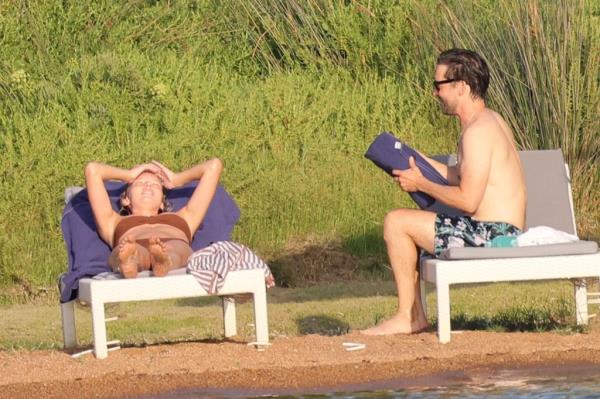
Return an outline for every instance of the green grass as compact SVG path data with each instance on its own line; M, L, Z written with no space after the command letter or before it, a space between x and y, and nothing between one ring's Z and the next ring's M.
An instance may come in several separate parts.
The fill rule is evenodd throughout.
M519 59L508 40L468 41L473 36L504 38L508 28L533 18L524 7L511 14L510 2L501 2L498 17L495 2L476 2L477 14L465 14L472 23L458 26L452 18L469 12L459 3L407 2L235 1L223 6L208 0L177 2L141 1L116 2L0 1L0 227L0 303L53 302L55 279L67 266L60 226L64 187L83 184L83 167L91 159L126 167L155 158L177 170L216 155L225 161L224 185L242 209L242 217L234 232L234 239L248 245L274 265L280 279L290 285L314 284L323 270L372 278L385 274L385 254L380 229L385 213L395 207L413 205L380 170L362 157L369 143L380 130L390 130L427 154L454 152L458 130L455 120L442 116L429 90L437 49L455 44L471 44L490 58L495 75L492 102L513 124L522 146L564 146L573 171L580 233L585 237L600 237L600 196L595 188L598 178L598 63L591 62L598 53L598 7L564 0L564 11L537 1L544 29L529 49L525 32L513 41L529 52ZM523 64L525 60L537 68L527 81L509 67ZM570 33L558 16L572 16L578 29ZM548 45L565 42L561 52L548 51ZM525 93L537 94L538 101L524 101ZM349 262L335 263L340 250ZM514 81L524 82L512 88L501 84ZM315 252L330 263L313 260Z
M311 334L331 336L371 326L393 314L397 303L392 281L348 281L335 284L321 285L297 289L277 288L270 290L268 295L270 338ZM539 283L504 283L480 285L459 286L451 290L453 330L469 329L499 331L557 331L566 333L582 330L575 327L572 285L567 280ZM109 340L119 339L126 346L138 346L159 343L223 339L222 314L219 298L187 299L128 303L107 305L106 317L118 316L119 320L107 323ZM62 348L62 338L59 305L26 304L0 307L0 316L5 327L0 330L0 350L26 349ZM253 311L251 302L238 305L238 333L241 339L249 341L254 340ZM77 330L80 346L91 345L91 321L89 308L77 306L76 311ZM429 321L435 324L435 292L430 290L428 297Z
M154 157L178 170L210 156L221 156L226 166L223 182L242 210L242 217L233 238L254 247L260 254L271 254L281 249L290 238L311 234L337 236L361 246L360 234L378 227L387 209L401 204L410 205L406 196L400 195L385 175L362 157L367 145L380 130L390 129L429 152L449 152L452 147L450 137L441 137L426 117L434 99L404 95L419 90L407 84L403 89L393 80L368 77L359 85L343 69L318 73L282 72L260 80L246 78L223 71L221 67L180 61L175 54L164 54L160 62L164 76L159 81L144 70L146 58L134 49L127 49L127 61L115 53L86 56L66 68L79 77L63 81L52 102L27 115L19 108L20 118L10 120L11 128L4 141L7 152L0 225L3 254L0 264L2 285L37 286L48 286L65 267L65 256L59 228L64 186L83 184L83 166L92 159L128 166ZM39 95L41 81L31 78L30 86L22 89L29 97ZM150 90L160 83L170 87L160 98ZM12 235L12 220L18 220L23 229ZM16 105L5 104L12 112Z
M400 193L386 176L362 156L375 134L389 126L403 126L397 133L408 141L427 144L430 152L448 152L452 146L449 138L437 139L435 130L419 112L429 107L430 98L414 104L401 97L394 81L374 79L357 87L351 78L342 72L332 72L326 76L283 73L252 84L207 70L193 73L208 75L207 87L194 87L200 76L188 83L191 116L174 120L183 110L164 110L165 132L131 133L131 126L142 125L155 116L150 114L125 114L121 112L134 98L115 101L108 99L119 94L109 91L103 101L108 115L115 125L127 125L120 129L91 129L88 119L72 142L63 145L43 132L56 129L43 126L54 117L49 110L22 123L19 129L31 129L31 136L19 137L18 147L31 146L24 156L14 158L18 165L8 169L10 174L3 184L4 216L1 223L3 254L2 262L3 282L46 286L65 268L65 255L59 227L64 186L83 184L82 170L88 159L95 159L127 166L154 157L178 169L211 156L220 156L226 164L223 183L242 209L242 216L233 237L268 256L280 250L290 239L311 234L326 237L342 237L351 252L360 252L365 246L363 235L379 230L386 211L395 206L411 206L407 196ZM206 105L215 94L209 86L217 86L221 96L220 103L210 107ZM80 100L85 103L76 113L82 113L98 100L84 96ZM12 220L17 220L24 228L11 235Z

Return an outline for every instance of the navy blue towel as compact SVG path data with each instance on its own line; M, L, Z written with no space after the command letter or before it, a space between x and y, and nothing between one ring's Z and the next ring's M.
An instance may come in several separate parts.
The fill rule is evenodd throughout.
M444 185L448 185L447 180L417 152L388 132L381 132L375 139L369 147L364 156L372 161L391 176L393 169L405 170L409 168L409 158L412 156L423 175L432 182ZM421 209L429 208L435 201L434 197L422 192L418 191L409 193L410 196Z
M99 237L86 190L84 189L74 196L65 207L62 215L61 226L68 256L68 272L63 275L60 282L61 296L61 302L67 302L77 297L78 282L81 278L94 276L102 272L110 271L108 264L108 258L111 252L110 247ZM193 237L191 245L194 251L207 247L214 242L230 240L233 228L240 216L240 210L225 190L219 185L202 224ZM197 183L193 182L167 192L167 198L172 206L172 211L177 211L185 205L191 196ZM118 211L119 197L125 187L124 183L111 181L105 183L114 210Z

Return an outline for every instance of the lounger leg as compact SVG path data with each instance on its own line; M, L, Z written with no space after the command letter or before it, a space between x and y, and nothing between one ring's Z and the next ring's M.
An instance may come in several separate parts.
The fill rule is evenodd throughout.
M225 337L231 337L237 335L236 314L236 306L234 298L226 297L222 297L223 314L224 324Z
M264 280L261 276L261 281L260 288L254 292L254 298L253 298L255 322L256 338L256 342L260 344L268 344L269 342L268 324L267 311L266 288Z
M585 279L574 280L574 289L576 308L576 319L578 325L587 325L589 317L588 314L587 291L587 283Z
M61 314L63 334L64 349L75 347L77 345L76 330L74 312L74 301L69 302L61 304Z
M106 358L108 353L107 345L106 330L105 313L104 302L96 301L92 300L91 304L92 318L92 323L94 347L95 356L100 359Z
M450 309L449 289L449 285L438 281L436 285L437 291L438 334L438 336L440 343L446 343L450 342L451 334Z

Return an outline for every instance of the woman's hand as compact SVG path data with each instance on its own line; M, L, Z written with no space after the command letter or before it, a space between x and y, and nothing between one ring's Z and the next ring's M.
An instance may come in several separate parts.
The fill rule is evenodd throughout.
M176 173L172 171L161 163L157 161L153 160L151 164L159 169L159 175L163 180L163 184L167 189L171 189L176 187Z
M142 173L147 171L153 173L162 178L163 178L160 168L156 165L152 163L143 164L137 165L130 169L127 173L128 177L126 181L128 183L132 182Z

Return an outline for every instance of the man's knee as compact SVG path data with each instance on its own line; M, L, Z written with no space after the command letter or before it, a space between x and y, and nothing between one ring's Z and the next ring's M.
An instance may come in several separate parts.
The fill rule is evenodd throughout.
M396 209L387 213L384 219L384 239L387 241L396 237L400 234L406 233L407 223L410 223L410 211L405 209Z
M403 235L407 235L417 243L423 244L429 242L433 233L433 227L435 214L422 212L417 210L409 209L396 209L386 214L384 221L384 239L388 242L397 239Z

